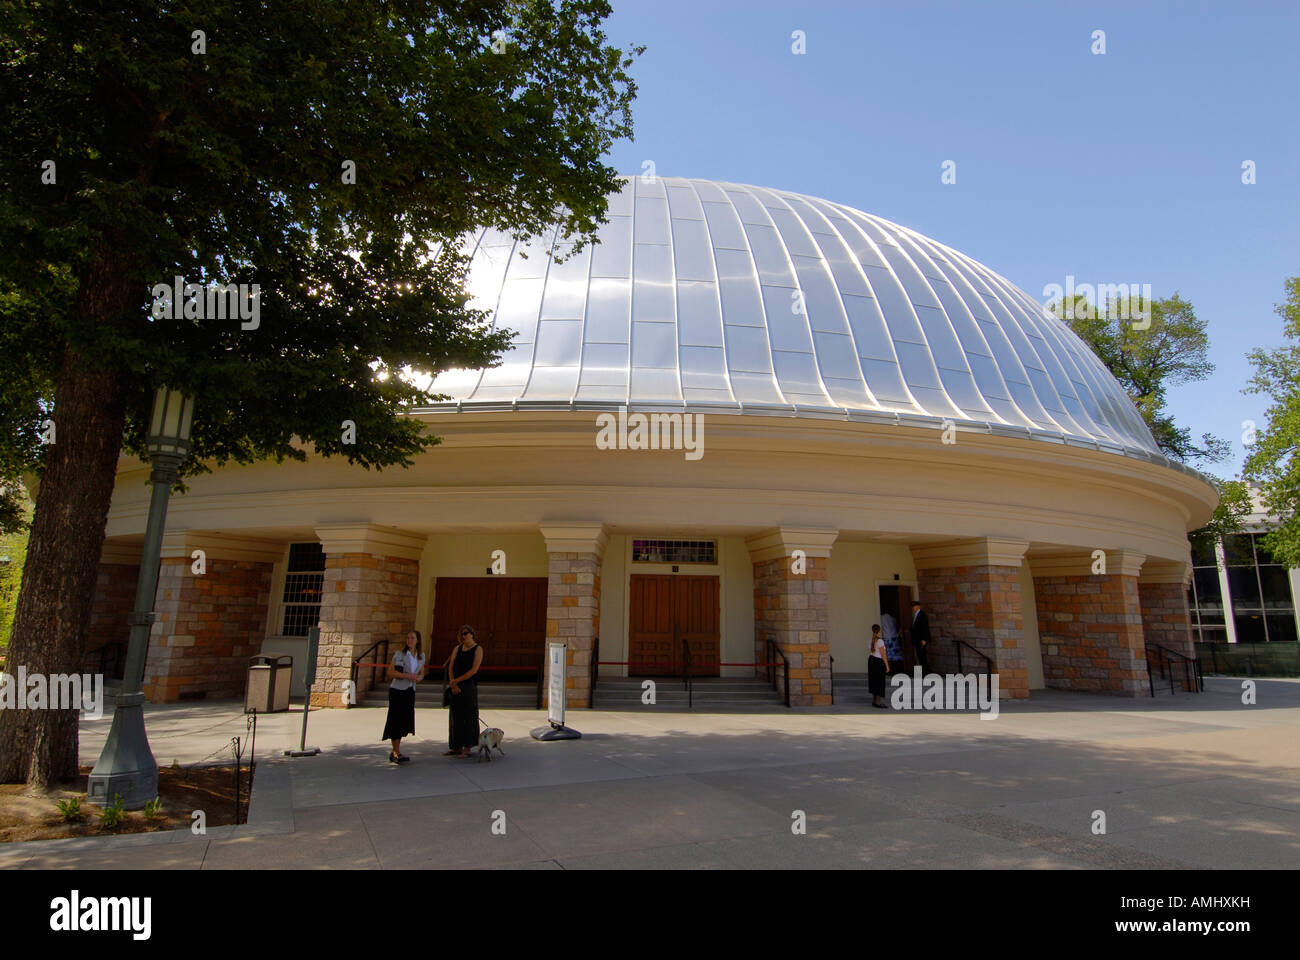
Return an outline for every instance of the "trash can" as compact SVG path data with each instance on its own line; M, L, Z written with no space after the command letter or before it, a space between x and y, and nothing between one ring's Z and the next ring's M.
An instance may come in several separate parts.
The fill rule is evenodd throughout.
M271 713L288 710L292 675L292 657L288 655L257 655L250 658L246 685L245 712Z
M246 684L245 703L245 712L271 713L274 675L272 665L273 657L255 656L250 658Z
M270 655L272 674L271 712L288 711L290 704L290 691L292 680L293 660L291 655Z

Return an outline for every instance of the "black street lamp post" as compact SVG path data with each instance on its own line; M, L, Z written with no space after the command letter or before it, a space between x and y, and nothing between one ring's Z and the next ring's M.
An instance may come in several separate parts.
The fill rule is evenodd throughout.
M142 683L151 625L155 618L153 610L169 496L180 466L189 454L193 399L165 386L159 389L155 398L147 444L150 456L152 491L134 607L129 619L131 630L122 688L117 699L108 738L88 781L88 800L107 805L119 794L125 809L140 809L158 794L158 768L147 739L144 721Z

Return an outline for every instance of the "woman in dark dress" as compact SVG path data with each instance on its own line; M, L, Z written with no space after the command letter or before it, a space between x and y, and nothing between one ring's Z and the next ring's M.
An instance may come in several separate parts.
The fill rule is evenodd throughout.
M459 643L445 665L448 669L449 715L449 750L443 755L469 758L479 739L479 725L476 675L482 663L483 651L478 644L472 627L465 623L460 630Z
M868 686L873 698L873 708L887 708L884 699L886 691L886 677L889 667L886 645L879 625L873 624L870 652L868 659Z
M422 640L419 631L413 630L407 634L404 647L394 654L389 671L390 681L388 713L382 739L391 741L390 763L407 763L410 758L400 754L401 739L415 732L415 686L425 675L425 661L421 650Z

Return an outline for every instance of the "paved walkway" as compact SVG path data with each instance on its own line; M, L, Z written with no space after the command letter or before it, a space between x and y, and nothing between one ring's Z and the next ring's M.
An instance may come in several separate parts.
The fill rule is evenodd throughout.
M281 752L298 744L301 711L260 718L257 741L258 769L248 826L213 828L202 838L186 832L3 845L2 868L527 867L912 868L1300 868L1300 681L1257 680L1258 705L1242 706L1240 679L1208 678L1206 694L1129 701L1044 690L989 721L972 714L889 713L872 710L730 714L569 712L583 740L541 743L527 736L545 717L534 711L483 711L485 720L506 730L506 758L487 763L442 758L447 717L441 709L417 712L419 737L404 744L414 762L392 766L379 739L385 712L377 708L312 712L307 742L325 751L315 758L288 759ZM246 730L239 703L222 702L148 707L147 724L159 764L198 762ZM82 762L94 763L110 724L108 717L82 723ZM1093 834L1094 811L1105 812L1105 835ZM804 813L807 834L795 835L796 810Z

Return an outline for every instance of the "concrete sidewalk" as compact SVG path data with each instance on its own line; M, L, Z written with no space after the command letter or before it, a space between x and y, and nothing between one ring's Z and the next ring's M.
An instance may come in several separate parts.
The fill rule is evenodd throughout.
M1242 706L1240 679L1208 678L1206 693L1135 701L1039 690L1029 703L1006 705L994 721L971 714L901 713L871 710L724 714L571 712L568 721L585 735L581 741L540 743L527 736L545 717L534 711L484 711L483 719L506 730L506 757L489 763L443 758L447 716L439 709L417 711L418 737L403 744L413 763L392 766L380 741L384 710L312 711L307 742L324 750L317 758L288 759L281 752L298 744L302 711L259 718L250 824L190 832L13 844L0 851L2 868L530 867L1215 868L1300 868L1300 681L1257 679L1258 704ZM160 765L198 762L247 731L240 703L227 702L147 707L151 744ZM109 717L82 723L82 762L94 763L109 727ZM1105 835L1092 833L1097 811L1105 813ZM802 811L806 835L791 831Z

